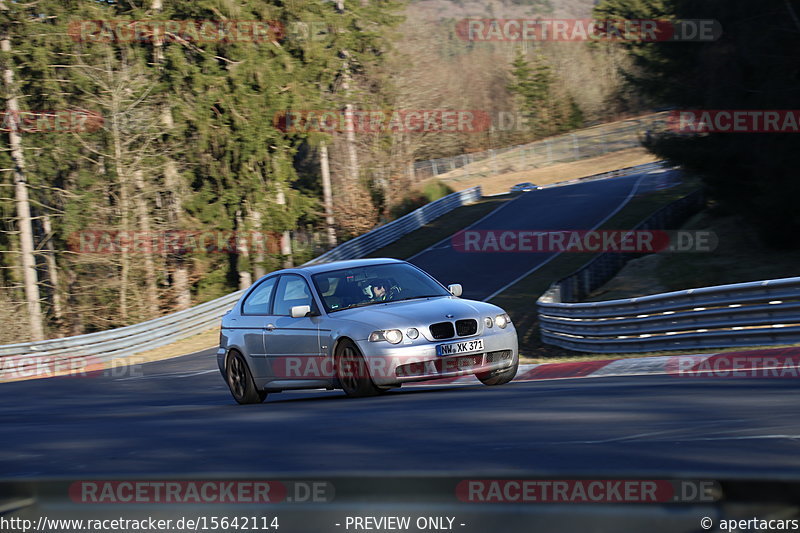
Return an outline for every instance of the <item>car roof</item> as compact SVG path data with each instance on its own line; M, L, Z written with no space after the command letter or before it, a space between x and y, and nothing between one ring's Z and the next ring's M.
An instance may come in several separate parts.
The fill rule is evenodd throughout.
M391 258L371 258L369 259L360 259L339 261L299 266L294 268L286 269L270 273L269 275L284 273L298 273L315 274L348 268L355 268L382 264L405 263L405 261Z

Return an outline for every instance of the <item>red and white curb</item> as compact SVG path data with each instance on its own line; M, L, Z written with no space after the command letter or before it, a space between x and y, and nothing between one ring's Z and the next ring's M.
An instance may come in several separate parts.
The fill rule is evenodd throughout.
M725 377L800 378L800 347L756 350L697 355L691 354L574 362L531 364L521 364L513 382L525 382L545 380L610 377L653 375L669 375L677 377ZM458 385L472 385L480 383L474 375L467 375L424 382L410 383L405 386Z

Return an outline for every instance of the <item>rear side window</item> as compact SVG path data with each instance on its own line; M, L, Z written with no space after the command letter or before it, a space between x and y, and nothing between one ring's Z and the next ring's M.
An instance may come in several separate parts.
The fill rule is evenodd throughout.
M262 315L270 315L269 306L274 289L277 278L270 278L257 286L244 302L242 310L243 314Z

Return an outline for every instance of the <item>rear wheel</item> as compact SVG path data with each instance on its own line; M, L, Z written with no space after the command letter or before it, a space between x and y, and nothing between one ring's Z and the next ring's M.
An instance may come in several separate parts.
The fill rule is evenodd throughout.
M345 339L338 344L336 351L336 375L342 388L347 395L351 397L359 397L374 396L383 392L373 382L370 376L366 362L363 357L358 348L352 341Z
M483 384L489 386L502 385L511 381L517 374L519 363L519 357L517 355L512 366L510 368L503 370L475 374L476 376Z
M257 389L244 357L239 352L231 352L226 363L226 381L235 400L240 404L250 404L263 402L267 395L267 393Z

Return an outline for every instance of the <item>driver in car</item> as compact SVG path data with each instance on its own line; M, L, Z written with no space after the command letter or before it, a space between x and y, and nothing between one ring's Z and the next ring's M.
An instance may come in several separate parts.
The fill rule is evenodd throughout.
M371 290L372 296L371 301L386 301L388 298L388 285L386 281L382 279L377 279L372 282L371 286Z

